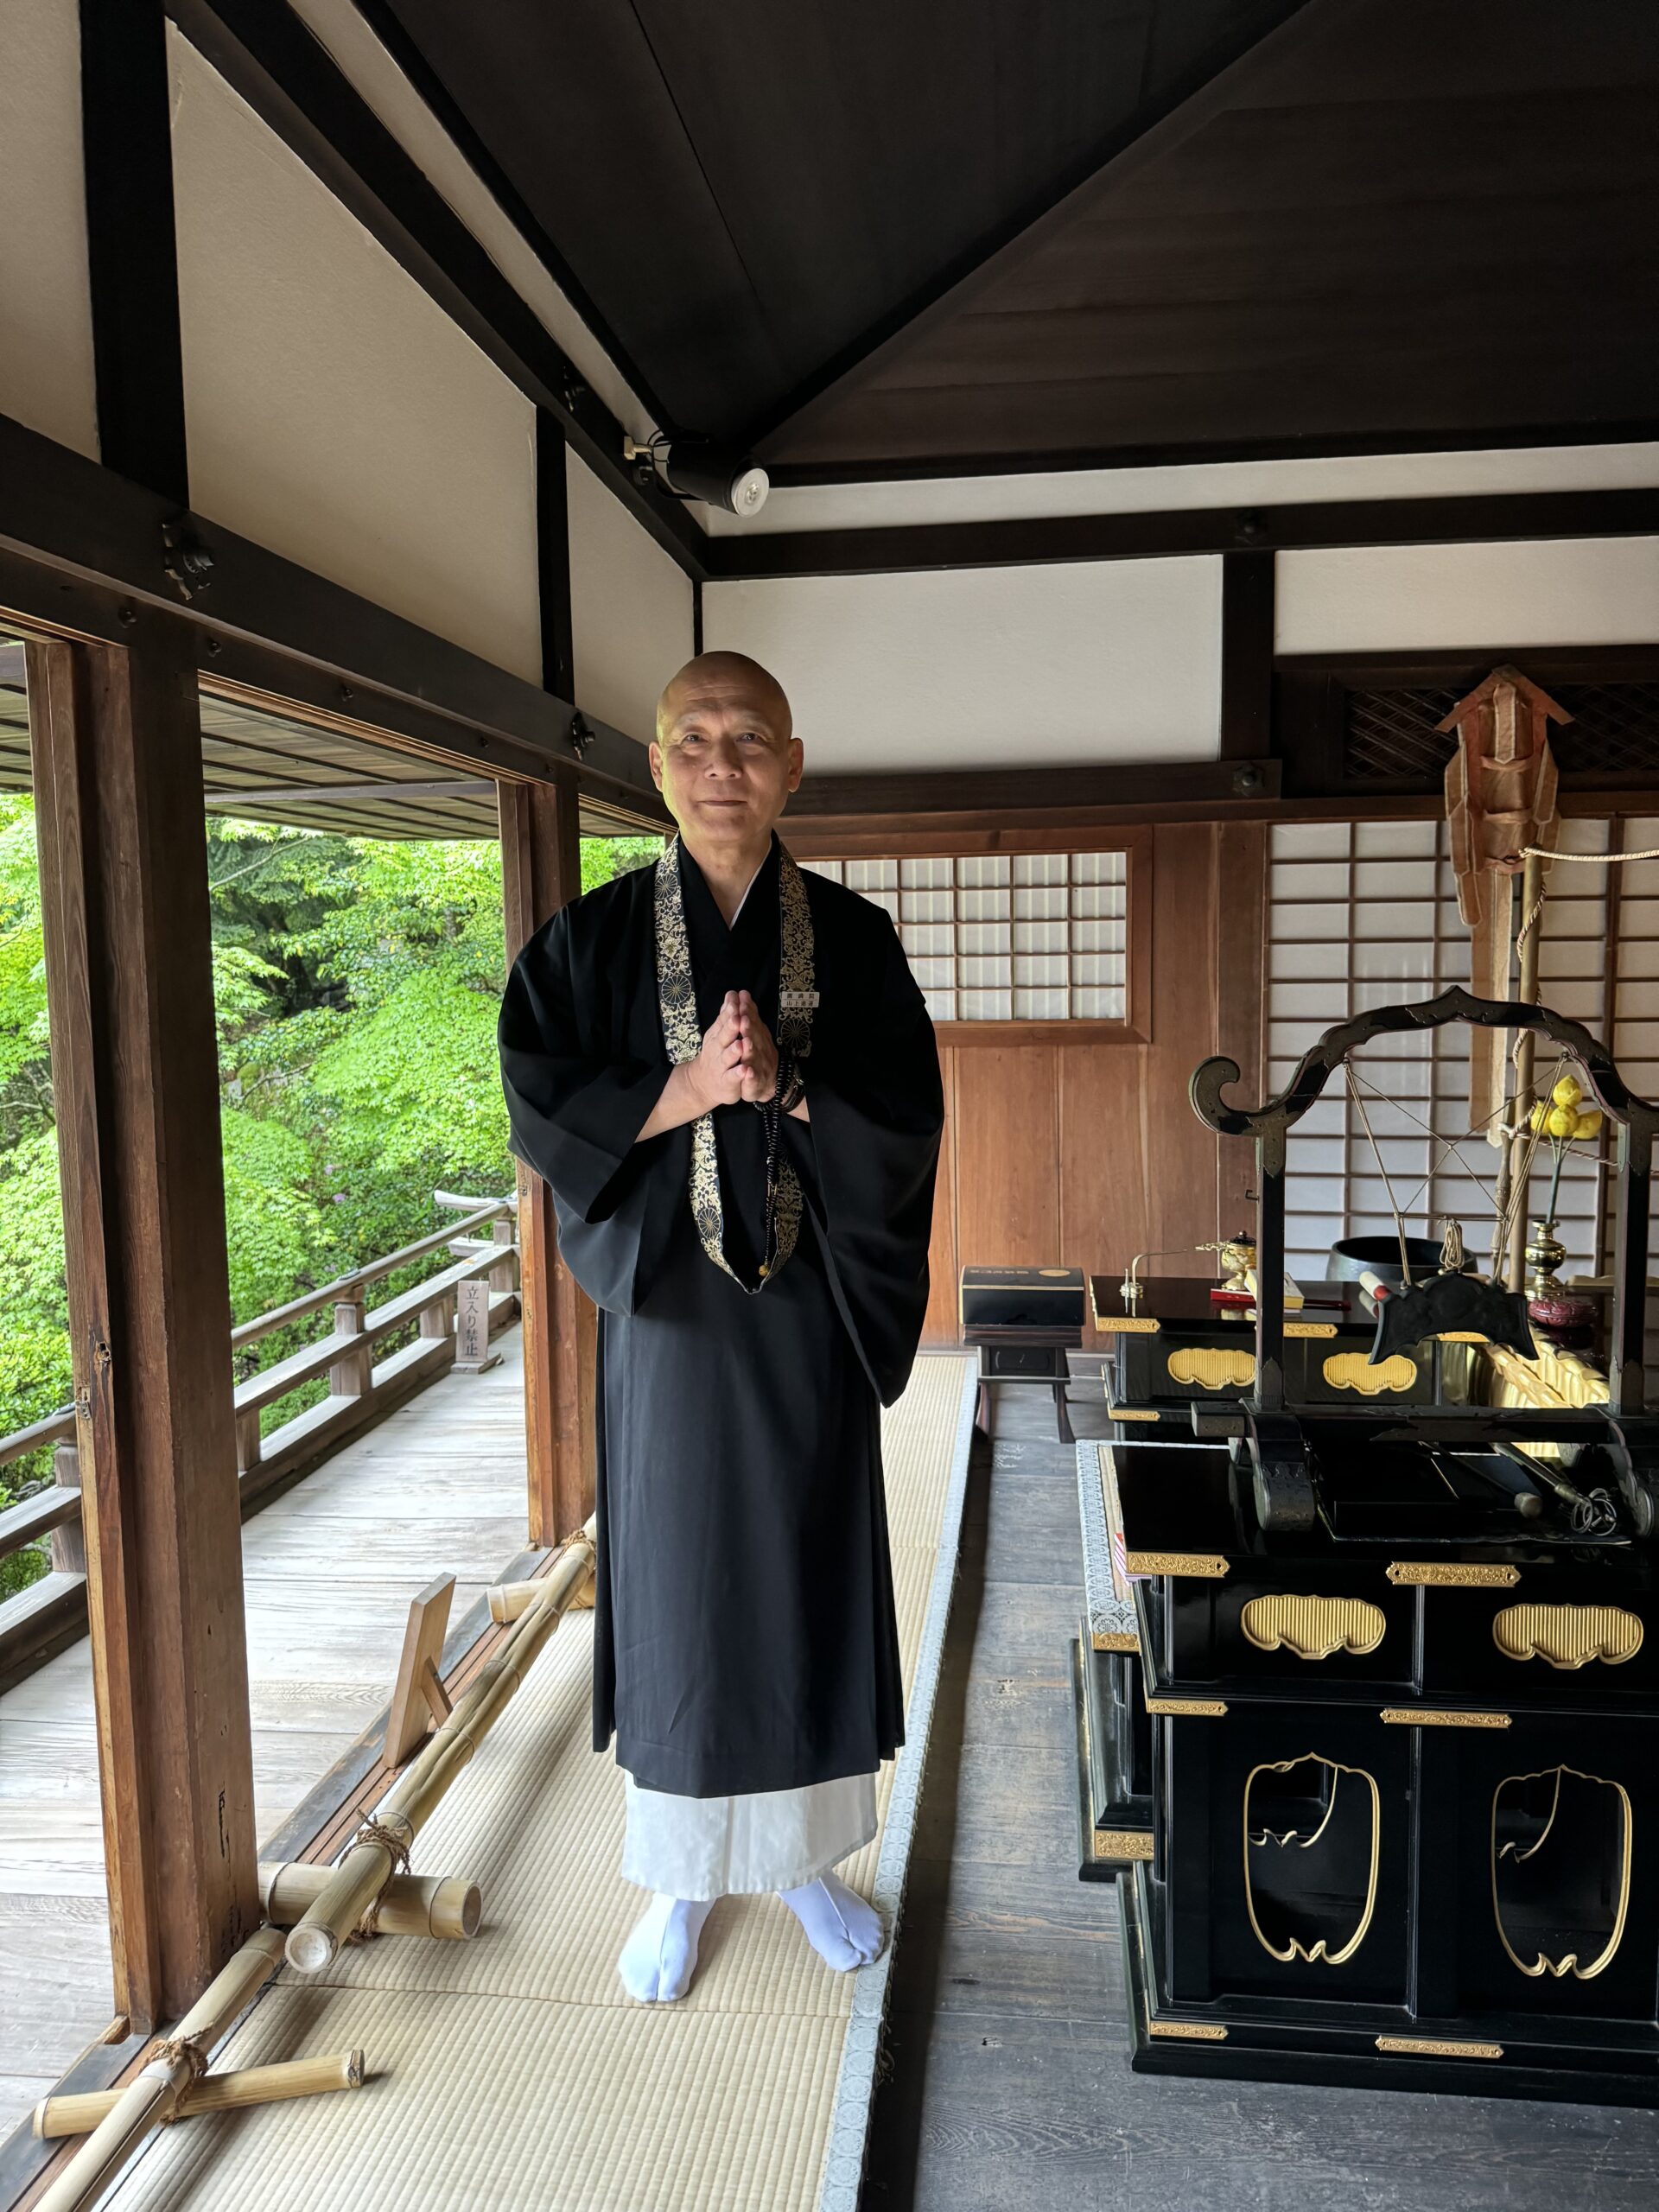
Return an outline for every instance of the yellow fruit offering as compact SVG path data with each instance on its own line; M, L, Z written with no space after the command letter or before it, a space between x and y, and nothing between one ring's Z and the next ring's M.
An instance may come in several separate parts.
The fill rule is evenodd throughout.
M1564 1108L1576 1106L1584 1096L1582 1088L1574 1077L1569 1075L1561 1077L1555 1084L1550 1096L1554 1105Z
M1586 1139L1599 1135L1602 1126L1603 1116L1599 1109L1592 1109L1577 1114L1573 1134L1575 1139Z
M1544 1127L1551 1138L1569 1139L1574 1133L1577 1117L1571 1106L1557 1106L1549 1110Z

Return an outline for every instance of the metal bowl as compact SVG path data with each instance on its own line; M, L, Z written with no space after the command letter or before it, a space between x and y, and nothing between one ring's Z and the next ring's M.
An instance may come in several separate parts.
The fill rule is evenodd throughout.
M1352 1236L1337 1241L1330 1247L1325 1280L1336 1281L1358 1281L1363 1273L1369 1272L1388 1285L1401 1285L1404 1282L1399 1238L1392 1235ZM1414 1278L1440 1273L1441 1245L1436 1239L1408 1236L1405 1243Z

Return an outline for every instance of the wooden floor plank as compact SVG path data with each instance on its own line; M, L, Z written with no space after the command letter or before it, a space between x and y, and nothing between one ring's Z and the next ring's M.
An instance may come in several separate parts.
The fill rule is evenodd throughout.
M503 1361L482 1376L448 1374L243 1524L257 1834L269 1838L383 1707L392 1687L410 1599L439 1572L457 1573L452 1617L458 1619L527 1541L520 1334L515 1326L493 1340ZM89 1643L84 1637L0 1699L0 2069L1 2133L109 2023L112 2004Z

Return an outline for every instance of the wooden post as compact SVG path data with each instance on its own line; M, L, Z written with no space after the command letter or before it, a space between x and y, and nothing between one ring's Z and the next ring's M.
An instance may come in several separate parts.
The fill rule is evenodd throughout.
M492 1239L497 1246L504 1248L502 1260L491 1269L488 1280L490 1287L496 1292L513 1292L518 1287L518 1259L516 1247L517 1224L513 1219L499 1219L492 1224Z
M330 1395L353 1397L365 1395L372 1388L372 1347L365 1342L345 1351L328 1370L328 1388ZM363 1338L365 1316L365 1300L360 1291L354 1298L335 1301L334 1334L344 1338Z
M53 1530L49 1538L52 1571L85 1574L86 1571L86 1553L82 1520L79 1516L74 1521ZM78 1447L73 1445L60 1444L54 1448L54 1483L59 1487L79 1491L80 1476Z
M28 647L28 688L87 1569L89 1612L117 2010L143 2031L182 2014L259 1924L228 1286L195 659L190 631L175 617L141 610L123 647L55 640Z
M518 1166L518 1215L529 1486L529 1538L532 1544L550 1546L582 1527L594 1505L594 1398L596 1341L594 1309L558 1256L552 1196L543 1180L520 1161ZM526 941L581 887L577 795L573 782L499 786L507 960L512 962Z

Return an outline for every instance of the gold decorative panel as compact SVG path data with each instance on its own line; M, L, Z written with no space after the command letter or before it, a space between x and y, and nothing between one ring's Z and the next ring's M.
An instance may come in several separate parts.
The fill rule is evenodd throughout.
M1513 1587L1520 1579L1520 1570L1512 1565L1440 1562L1395 1561L1386 1570L1388 1580L1395 1586L1435 1587Z
M1166 1363L1169 1376L1177 1385L1215 1389L1249 1385L1255 1377L1255 1358L1249 1352L1219 1347L1188 1347L1169 1354Z
M1154 2021L1148 2019L1147 2032L1154 2037L1172 2039L1220 2042L1227 2039L1228 2031L1224 2025L1212 2024Z
M1252 1929L1264 1949L1280 1961L1340 1965L1355 1955L1370 1929L1376 1908L1380 1863L1381 1802L1377 1783L1370 1772L1310 1753L1291 1760L1259 1764L1247 1776L1243 1797L1243 1863L1246 1904ZM1264 1878L1292 1872L1291 1852L1312 1855L1294 1864L1294 1879L1284 1885ZM1275 1825L1287 1817L1309 1827ZM1311 1935L1322 1920L1325 1931Z
M1284 1323L1283 1334L1287 1338L1329 1338L1338 1334L1335 1323L1287 1320Z
M1169 1717L1224 1717L1229 1709L1224 1700L1182 1698L1147 1695L1144 1701L1148 1713Z
M1203 1579L1221 1579L1229 1573L1229 1563L1224 1556L1160 1552L1125 1551L1125 1572L1131 1576L1167 1575Z
M1096 1311L1094 1316L1094 1324L1097 1332L1108 1334L1154 1334L1160 1332L1162 1324L1154 1317L1119 1315L1102 1315Z
M1327 1356L1321 1367L1325 1382L1335 1389L1352 1390L1368 1396L1408 1389L1415 1383L1418 1372L1414 1361L1400 1353L1374 1365L1363 1353L1346 1352Z
M1492 2060L1503 2057L1503 2046L1494 2043L1464 2042L1380 2035L1375 2038L1376 2049L1383 2053L1456 2058L1462 2057Z
M1154 1840L1150 1831L1119 1831L1096 1827L1094 1833L1094 1849L1096 1857L1124 1862L1150 1862L1154 1856Z
M1135 1653L1139 1651L1139 1639L1135 1632L1124 1630L1096 1630L1091 1635L1092 1649L1099 1652Z
M1306 1662L1322 1660L1339 1650L1360 1656L1376 1649L1386 1630L1386 1617L1377 1605L1357 1598L1332 1598L1293 1593L1276 1593L1251 1599L1242 1610L1241 1626L1247 1640L1257 1649L1271 1652L1283 1647Z
M1405 1726L1438 1726L1455 1727L1500 1730L1511 1726L1511 1716L1505 1713L1436 1709L1420 1707L1389 1707L1382 1709L1379 1717L1384 1724Z
M1114 1421L1144 1422L1156 1422L1160 1416L1156 1409L1127 1408L1109 1402L1107 1407L1108 1417Z
M1608 1966L1620 1945L1627 1917L1632 1873L1633 1818L1630 1797L1620 1783L1564 1765L1504 1778L1493 1793L1491 1854L1493 1910L1501 1942L1514 1965L1527 1977L1593 1979Z
M1507 1605L1496 1615L1493 1624L1494 1642L1503 1656L1518 1662L1540 1656L1558 1670L1574 1670L1598 1660L1611 1665L1623 1664L1636 1656L1643 1643L1644 1625L1637 1616L1615 1606L1532 1605Z

